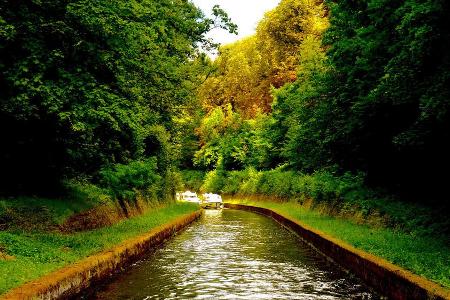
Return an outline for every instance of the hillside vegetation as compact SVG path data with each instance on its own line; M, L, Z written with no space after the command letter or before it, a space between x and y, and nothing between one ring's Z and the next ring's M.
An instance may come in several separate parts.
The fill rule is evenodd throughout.
M450 35L448 23L449 5L446 1L328 1L284 0L272 11L267 13L258 26L256 35L220 49L220 55L214 63L217 71L202 85L199 96L207 112L197 130L200 148L195 153L195 165L201 169L241 170L250 167L265 171L282 165L287 169L308 174L323 170L339 176L347 172L363 177L368 186L383 189L408 201L420 202L429 205L448 206L445 188L447 177L442 175L449 167L450 90L449 51Z

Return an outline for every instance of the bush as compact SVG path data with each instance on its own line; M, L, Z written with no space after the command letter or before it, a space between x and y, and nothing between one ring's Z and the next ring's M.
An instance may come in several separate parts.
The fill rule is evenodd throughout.
M199 191L204 182L206 174L204 171L192 170L182 170L181 173L182 186L186 189L192 190L195 191Z
M175 201L175 193L180 190L183 186L183 179L181 173L177 171L169 169L165 173L164 178L162 184L163 185L161 195L160 195L162 200L163 199L167 201Z
M315 203L326 202L343 213L362 213L363 216L367 216L373 212L385 217L386 225L402 229L408 232L414 232L420 234L436 234L447 236L450 231L450 220L438 210L416 204L406 203L370 189L364 185L364 174L356 174L346 173L342 175L337 175L324 170L309 174L304 174L292 171L285 171L281 169L275 169L268 171L258 171L252 167L241 171L231 171L215 170L206 174L201 190L203 191L245 196L254 195L290 199L302 202L306 199L313 199ZM200 180L202 172L194 171L183 171L183 178L192 179L196 173L196 180Z
M324 201L331 202L348 202L352 204L361 204L366 203L365 200L375 197L375 194L364 186L362 174L354 175L349 173L339 176L333 174L327 171L321 171L309 175L291 171L285 171L281 169L275 169L268 171L258 171L251 167L241 171L225 171L218 169L207 173L201 186L200 181L204 173L197 171L183 171L183 175L184 185L188 187L195 187L194 190L231 194L250 195L259 195L286 198L292 198L300 200L307 198L312 198L318 202Z
M260 194L271 196L282 197L286 197L286 198L291 196L291 187L293 179L296 175L294 172L288 171L284 171L277 169L265 172L262 172L260 179L259 186L257 189Z
M256 170L257 169L251 168L249 168L243 171L242 171L244 178L240 187L237 193L245 195L250 195L257 194L261 179L263 173Z
M65 190L66 188L67 197L71 202L84 203L88 203L94 206L100 204L104 204L112 201L112 199L109 190L95 185L87 181L81 180L79 181L73 180L69 181L65 181L64 184Z
M218 169L214 170L207 173L203 184L200 189L203 192L211 192L222 193L223 191L224 186L226 186L226 172L222 170Z
M153 157L143 161L135 161L127 165L117 164L110 168L103 169L100 173L100 182L102 187L108 190L110 194L113 198L121 200L134 201L138 193L142 195L146 199L150 201L157 201L158 196L162 196L163 179L157 172L157 159Z
M223 188L222 192L226 194L235 194L238 192L244 178L243 173L245 172L237 171L231 171L226 173L226 180L225 178L226 183L224 187Z

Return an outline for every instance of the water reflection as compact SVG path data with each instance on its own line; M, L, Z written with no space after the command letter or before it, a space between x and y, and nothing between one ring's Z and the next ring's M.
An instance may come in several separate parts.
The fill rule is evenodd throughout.
M248 212L232 210L207 210L203 218L149 257L135 265L110 284L105 286L92 297L96 299L185 299L189 298L202 299L379 299L356 279L337 268L312 250L294 235L269 218Z

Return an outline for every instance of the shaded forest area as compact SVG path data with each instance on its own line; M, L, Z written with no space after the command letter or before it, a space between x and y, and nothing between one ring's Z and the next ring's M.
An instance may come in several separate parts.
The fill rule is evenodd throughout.
M61 196L73 190L94 195L105 193L114 198L131 201L139 193L147 197L160 199L173 198L178 149L177 140L186 133L173 117L187 115L197 106L195 91L207 65L205 57L199 50L218 47L204 36L207 32L217 27L234 32L236 27L219 7L214 7L212 18L208 18L191 3L183 0L171 1L73 1L69 0L23 1L1 0L0 5L0 138L0 163L1 167L0 194L6 196Z
M326 186L329 181L336 187L331 198L340 198L338 187L355 184L379 193L422 204L448 207L446 185L448 180L450 120L450 14L448 0L389 0L335 1L283 0L261 20L254 36L220 47L218 57L213 61L203 52L219 46L206 38L207 31L218 27L235 33L237 29L224 11L215 6L212 18L208 18L191 3L183 0L71 1L67 0L21 1L0 0L0 195L7 196L27 195L61 197L73 191L83 194L108 195L111 199L131 200L139 195L152 199L171 199L182 181L179 169L194 169L207 172L211 181L216 174L274 172L292 172L299 176L309 176L320 184L305 183L308 188ZM224 184L217 183L211 190L226 191ZM362 197L373 197L372 191Z

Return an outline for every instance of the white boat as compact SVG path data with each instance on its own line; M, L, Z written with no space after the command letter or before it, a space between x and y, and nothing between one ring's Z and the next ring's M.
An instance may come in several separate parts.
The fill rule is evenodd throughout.
M207 193L203 194L203 199L202 206L206 208L214 208L218 209L223 208L223 201L221 196L217 194L210 193Z
M180 193L176 193L176 199L179 201L184 202L188 202L200 204L201 202L201 201L198 196L195 192L187 191L186 192Z

